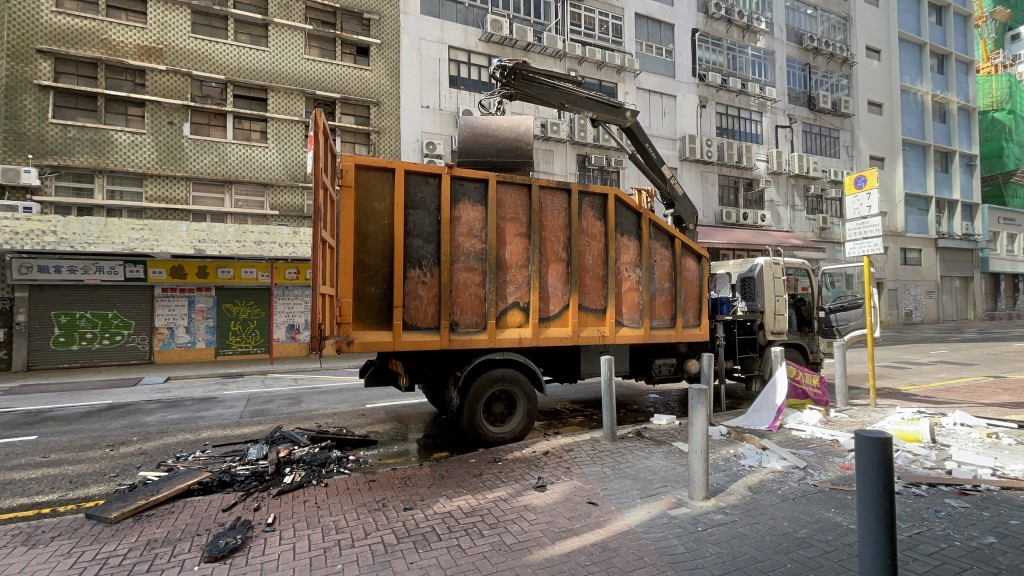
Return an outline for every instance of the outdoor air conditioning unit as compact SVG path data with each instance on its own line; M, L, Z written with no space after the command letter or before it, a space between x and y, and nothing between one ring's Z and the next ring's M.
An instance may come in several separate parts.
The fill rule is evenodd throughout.
M699 139L697 135L693 134L687 134L681 137L680 142L679 155L680 159L696 160L700 159L699 148Z
M759 191L769 189L774 187L773 179L768 178L761 178L756 181L756 185L755 190Z
M773 222L771 212L764 210L755 210L756 225L763 227L769 227L773 226Z
M805 197L815 197L822 196L822 187L815 185L809 185L805 187Z
M632 56L624 56L624 66L628 69L634 71L639 70L639 63L638 59Z
M791 174L798 175L806 175L810 174L810 164L808 155L800 153L794 153L790 155L789 164L789 170Z
M431 140L423 140L422 150L423 156L434 157L439 157L444 155L444 146L441 141Z
M583 57L583 46L578 43L570 41L565 44L565 49L567 54L578 57Z
M492 34L506 36L510 36L510 27L508 18L493 14L489 14L486 18L486 31Z
M826 229L830 228L832 224L830 216L826 214L817 214L816 217L816 224L817 228L822 229Z
M716 86L721 86L722 82L722 77L720 73L716 72L706 72L706 83Z
M15 187L38 187L41 185L37 169L33 167L9 166L0 166L0 184Z
M741 8L736 8L733 12L732 19L736 22L743 26L748 24L748 15L747 11Z
M767 161L767 168L769 173L785 173L787 170L787 158L784 151L780 149L771 149L768 154Z
M738 91L742 90L742 79L735 77L728 77L728 87L729 89Z
M564 41L562 37L557 34L549 32L545 32L543 35L543 43L546 47L558 50L564 50Z
M735 141L727 140L719 143L719 148L718 157L720 162L727 164L735 164L737 160L737 145Z
M833 51L839 56L845 58L849 52L849 48L845 45L840 43L834 43L833 47Z
M721 208L721 213L720 222L725 223L734 224L738 222L739 214L738 215L739 210L735 208L725 207Z
M748 209L740 209L737 221L737 223L747 225L757 225L757 219L756 210Z
M740 144L738 147L738 164L746 168L753 169L755 164L753 144Z
M832 41L828 39L820 39L820 50L826 54L832 54L834 46Z
M833 182L837 182L842 181L843 177L843 170L833 169L829 168L826 172L826 180Z
M587 166L594 167L603 167L607 166L607 161L605 156L601 155L589 155L586 160Z
M777 88L770 86L765 86L763 90L766 97L773 100L777 99Z
M843 114L852 114L853 112L852 107L853 103L851 98L846 96L838 98L838 104L839 112Z
M613 157L609 159L609 167L616 169L625 169L625 159L623 158Z
M714 0L707 3L708 11L708 15L712 18L719 19L726 16L727 8L725 3L720 0Z
M605 62L614 66L622 66L622 62L623 58L622 54L616 52L610 51L605 51Z
M718 152L717 139L712 137L705 137L701 139L701 160L707 162L718 163Z
M752 94L759 95L761 94L761 86L760 84L748 81L746 84L746 91Z
M42 213L42 205L36 202L18 201L2 200L4 201L0 201L0 213L15 213L38 214Z
M513 32L512 36L517 40L533 43L535 38L535 36L533 28L529 26L520 24L513 24Z
M807 155L809 164L808 169L808 175L814 178L823 178L824 175L821 168L821 158L817 156L813 156Z
M974 228L972 222L961 222L961 234L974 234Z
M555 119L548 119L543 124L544 133L546 137L554 139L566 139L565 133L566 135L565 125L563 121Z
M842 189L836 188L826 189L823 193L825 198L838 198L842 197L842 193L843 193Z
M762 32L768 32L768 21L766 17L759 14L755 14L752 19L753 25L757 29Z
M616 147L617 145L608 131L606 127L598 129L598 135L599 143L604 146Z
M444 166L445 164L444 160L439 158L431 158L427 157L429 158L424 158L423 163L426 165Z
M592 127L588 118L582 115L577 115L574 119L574 126L573 139L578 142L592 142Z
M586 46L584 52L585 57L588 59L595 60L599 61L603 59L602 56L602 50L599 48L591 46Z
M802 47L809 49L817 49L819 45L819 38L816 34L803 34L802 41Z
M821 91L811 94L810 107L813 110L831 110L831 96L828 92Z

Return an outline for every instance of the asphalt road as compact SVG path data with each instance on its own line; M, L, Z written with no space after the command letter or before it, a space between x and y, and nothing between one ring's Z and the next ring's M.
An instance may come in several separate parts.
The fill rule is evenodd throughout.
M177 452L201 449L206 445L261 437L275 426L342 426L377 437L381 444L365 452L375 468L411 465L473 450L462 442L461 435L418 394L405 394L392 389L364 389L352 371L338 371L170 382L155 386L19 397L20 409L0 409L0 440L28 437L32 439L0 442L0 514L107 498L118 483L133 481L140 469L149 469ZM889 334L876 350L876 374L880 388L945 382L968 378L995 378L1024 374L1024 329L994 333L965 333L936 335ZM540 398L540 410L533 436L599 428L601 424L600 388L596 380L572 385L550 385L548 396ZM644 422L656 412L686 416L685 385L651 386L619 380L617 399L620 425ZM848 351L848 380L852 386L867 386L867 353L862 345ZM730 409L740 408L754 397L738 385L729 386ZM832 380L834 363L828 362L823 371ZM55 405L85 402L101 403L63 407Z

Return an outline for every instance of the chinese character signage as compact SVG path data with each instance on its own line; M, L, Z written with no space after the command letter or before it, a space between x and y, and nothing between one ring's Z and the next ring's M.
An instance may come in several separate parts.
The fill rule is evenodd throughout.
M12 258L10 268L10 282L15 283L104 283L147 282L152 284L245 285L269 285L273 282L280 285L309 285L311 280L311 264L307 262L273 262L273 270L269 261L169 260L93 260Z
M79 260L49 259L26 259L16 258L11 260L10 269L11 281L15 283L28 281L33 282L146 282L146 261Z

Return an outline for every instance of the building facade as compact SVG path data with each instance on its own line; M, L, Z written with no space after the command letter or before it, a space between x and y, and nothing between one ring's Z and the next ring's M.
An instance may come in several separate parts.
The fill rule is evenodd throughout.
M5 260L5 284L0 288L11 312L3 342L12 368L47 367L46 346L61 332L48 307L36 304L73 299L113 306L120 299L102 290L127 290L149 322L135 320L133 361L161 361L161 349L154 343L170 329L168 307L194 306L197 287L208 309L222 287L226 299L238 286L262 291L260 318L269 318L273 260L309 260L311 199L305 150L309 116L317 106L326 112L342 152L398 157L400 148L399 68L401 23L397 4L384 0L321 1L259 0L27 0L4 3L0 130L0 164L20 169L32 167L39 186L6 179L1 192L5 208L30 213L5 215L0 241ZM188 326L180 326L182 347L207 351L163 355L167 361L232 356L225 344L228 335L197 341ZM97 345L85 338L59 365L87 364ZM146 282L160 282L160 287L125 286L128 269L136 270L139 261L147 268ZM89 270L119 268L110 278L84 275L77 259L94 259ZM243 349L255 355L270 352L265 330L262 343ZM306 275L290 266L288 283ZM68 313L118 312L85 308ZM286 294L287 305L296 308L295 294ZM68 276L68 261L81 276ZM158 275L177 282L167 286ZM221 264L226 259L247 265Z

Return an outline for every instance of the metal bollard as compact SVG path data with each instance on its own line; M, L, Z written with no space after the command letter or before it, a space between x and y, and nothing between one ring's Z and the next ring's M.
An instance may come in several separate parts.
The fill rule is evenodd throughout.
M849 403L849 395L847 379L846 352L846 342L843 340L835 340L834 345L835 389L836 393L836 405L839 407L847 407Z
M722 322L716 322L716 329L717 351L718 356L717 361L719 400L719 412L723 412L727 411L726 398L725 349L725 344L724 327Z
M714 409L713 397L714 385L714 355L709 353L701 353L700 385L707 387L709 423Z
M770 349L771 358L772 374L768 377L771 378L779 369L785 360L784 351L783 347L775 346ZM767 381L763 384L767 385Z
M893 446L893 435L877 430L861 429L854 432L856 479L856 503L859 575L864 576L894 576L898 574Z
M689 420L688 439L689 444L688 453L688 495L691 501L703 501L708 499L709 491L709 406L705 405L709 400L707 387L703 385L690 385L688 393L688 416Z
M609 355L601 356L601 385L602 407L604 440L611 442L617 440L617 429L615 387L614 381L615 377L614 361L614 357Z

